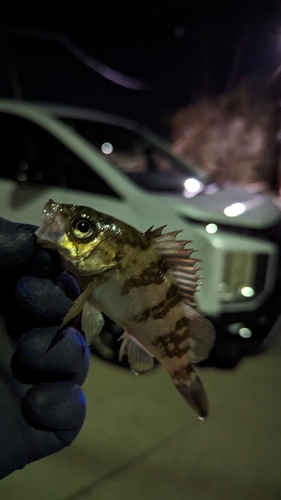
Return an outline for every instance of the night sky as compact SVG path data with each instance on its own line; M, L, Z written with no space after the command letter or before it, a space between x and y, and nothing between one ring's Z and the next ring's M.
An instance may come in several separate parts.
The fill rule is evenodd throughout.
M167 119L175 110L204 95L212 96L230 89L246 76L263 81L281 62L281 13L278 1L256 2L249 1L223 2L203 0L180 2L176 0L157 2L132 2L128 5L122 2L102 2L99 6L80 3L80 10L55 6L42 2L40 10L14 9L3 13L1 25L0 94L5 97L22 97L28 100L40 100L80 105L107 111L132 118L164 134ZM87 66L88 61L94 68Z

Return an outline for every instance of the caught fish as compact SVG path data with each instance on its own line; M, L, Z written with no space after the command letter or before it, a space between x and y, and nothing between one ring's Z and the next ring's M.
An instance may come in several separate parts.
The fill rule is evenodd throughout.
M201 419L208 415L208 399L202 384L192 365L206 358L213 345L215 336L212 323L203 316L195 309L194 296L198 285L197 260L192 257L193 249L185 248L187 242L175 239L179 231L162 234L164 227L156 229L150 228L144 233L115 218L86 207L67 204L59 204L50 200L44 207L41 226L36 231L38 243L43 247L55 249L60 255L66 267L76 278L83 292L73 304L63 321L62 327L82 311L82 328L89 343L101 330L104 322L102 312L124 329L119 355L120 359L126 354L132 371L137 374L143 373L152 369L155 357L168 372L175 386L185 400Z

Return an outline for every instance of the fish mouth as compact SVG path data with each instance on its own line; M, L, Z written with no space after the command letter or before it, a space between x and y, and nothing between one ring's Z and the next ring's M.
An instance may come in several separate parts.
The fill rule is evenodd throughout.
M48 246L52 249L54 243L63 236L65 229L65 224L63 216L61 212L61 205L57 203L50 199L45 205L43 210L42 219L42 223L39 227L35 232L37 239L37 244L44 244L45 247L48 242Z

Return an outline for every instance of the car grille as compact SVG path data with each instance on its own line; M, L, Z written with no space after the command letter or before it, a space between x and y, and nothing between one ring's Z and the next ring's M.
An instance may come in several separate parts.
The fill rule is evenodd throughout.
M265 240L274 243L281 250L281 220L279 222L265 229L260 229L245 227L223 224L216 222L219 231L221 230L227 232L241 235L242 236ZM256 256L256 260L255 271L253 279L253 287L255 291L255 296L260 293L261 293L264 288L267 272L269 258L267 254L257 253ZM281 253L279 249L279 255L278 259L274 286L275 292L281 293ZM214 222L213 220L209 221L199 221L192 218L184 217L184 219L193 224L204 226ZM241 297L240 294L239 301L243 302L251 300L254 297ZM238 297L236 297L235 302L237 301ZM223 302L227 302L224 299Z

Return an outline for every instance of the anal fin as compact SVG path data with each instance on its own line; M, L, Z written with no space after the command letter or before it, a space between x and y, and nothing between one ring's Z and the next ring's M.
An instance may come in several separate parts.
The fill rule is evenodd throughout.
M123 340L120 348L119 355L120 362L124 354L127 354L128 360L131 370L134 374L139 375L151 370L154 366L154 358L146 349L127 333L125 331L121 336L119 340Z

